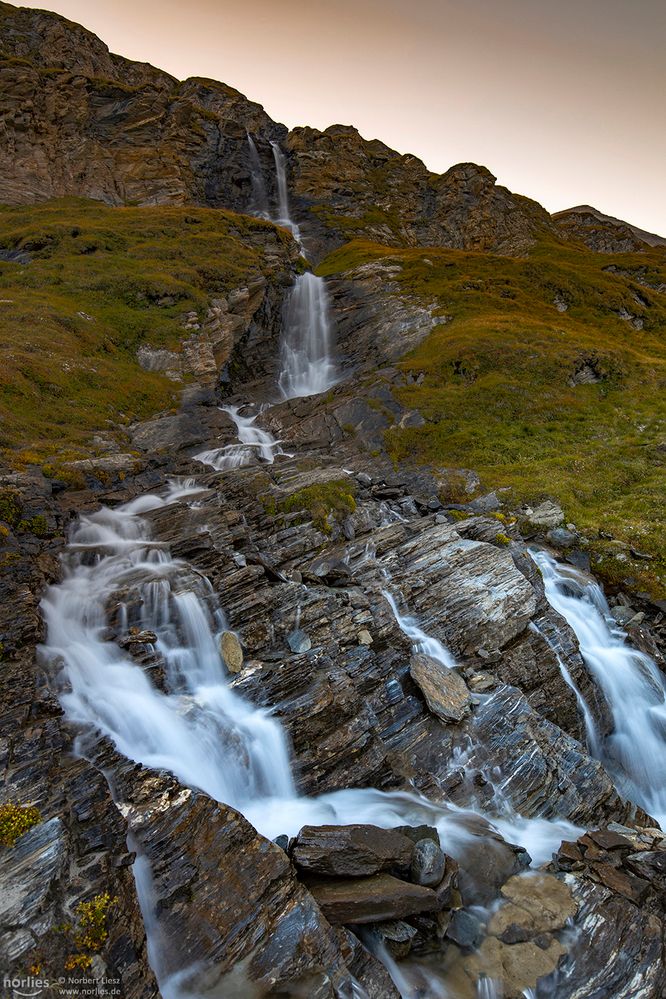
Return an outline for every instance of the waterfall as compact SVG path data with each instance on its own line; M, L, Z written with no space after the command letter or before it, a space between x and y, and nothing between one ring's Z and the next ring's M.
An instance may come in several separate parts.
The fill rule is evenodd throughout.
M48 588L41 604L48 634L41 654L60 667L63 684L61 699L68 720L89 734L105 734L123 756L153 769L171 771L181 782L237 809L267 838L296 834L303 825L369 823L388 828L426 823L437 826L448 854L462 860L469 843L497 829L510 842L523 843L537 865L547 860L562 838L574 839L582 832L569 822L526 819L510 811L497 818L449 804L434 804L417 793L359 788L339 790L308 799L298 794L292 772L288 741L279 721L268 710L255 707L230 689L220 651L220 636L227 627L224 612L209 581L181 559L173 558L164 544L152 539L147 513L197 494L198 490L192 479L170 486L165 497L144 496L120 508L83 515L74 530L64 556L63 581ZM188 969L166 976L161 957L168 943L160 939L159 916L151 909L151 871L141 855L134 869L153 966L160 980L161 993L171 999L184 999L180 978ZM146 669L133 660L122 641L133 629L155 633L154 650L163 672L157 686ZM447 665L454 663L446 647L422 631L415 619L399 614L392 603L398 622L415 643ZM254 422L230 412L242 433L250 434ZM247 442L270 448L276 443Z
M612 618L603 591L597 582L571 567L560 565L547 552L539 551L532 554L542 572L547 600L567 621L576 635L584 661L606 699L612 714L613 730L598 748L603 763L614 776L621 792L658 820L662 826L666 825L666 690L662 676L653 660L631 646Z
M315 395L326 391L336 382L336 369L331 357L332 335L326 281L307 271L297 278L289 298L285 312L280 354L280 371L278 385L284 399Z
M286 740L280 725L265 711L255 709L230 691L219 649L219 636L227 625L210 583L150 539L147 522L140 516L154 498L147 498L118 510L104 509L82 518L73 534L65 557L63 582L48 589L42 603L48 638L48 656L60 659L69 688L61 697L67 716L78 725L105 733L124 756L158 770L171 770L184 784L203 789L214 798L241 808L259 796L274 794L289 798L294 792ZM106 639L109 626L113 627L114 597L119 606L118 618L124 631L132 627L156 633L155 651L164 660L164 691L159 689L120 646Z
M255 143L250 133L247 133L247 138L249 150L249 156L251 176L252 194L252 201L256 212L261 218L269 219L269 207L267 191L260 159Z
M195 455L195 459L219 471L238 468L249 464L255 455L267 463L272 464L276 456L285 454L277 440L267 431L257 426L256 422L258 414L242 415L240 406L225 406L220 408L230 416L236 426L239 443L226 445L221 448L206 450Z
M278 384L282 397L286 399L315 395L328 390L336 381L335 365L331 357L332 341L332 327L326 285L323 279L308 272L297 277L285 309L280 350L280 369ZM290 229L297 243L301 246L300 231L290 216L285 157L278 143L272 141L278 193L278 223Z
M428 655L446 668L452 668L457 665L450 652L435 638L426 634L421 628L415 618L401 614L393 597L387 590L382 592L390 607L398 625L404 634L412 640L414 651Z
M276 221L280 222L291 228L293 224L290 215L286 169L286 161L283 153L278 143L272 140L271 144L273 151L275 164L278 195L278 215Z

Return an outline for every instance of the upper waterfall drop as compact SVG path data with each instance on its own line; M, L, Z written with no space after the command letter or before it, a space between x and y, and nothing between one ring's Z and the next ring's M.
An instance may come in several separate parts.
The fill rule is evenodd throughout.
M288 399L319 394L329 389L337 381L335 365L331 357L332 341L332 326L325 280L307 271L297 278L286 306L280 355L280 370L278 385L283 398Z
M286 162L285 157L278 143L272 140L271 144L273 152L276 170L276 175L278 195L278 216L277 221L283 222L291 227L293 224L290 217L287 180L286 173Z
M261 218L269 219L270 215L269 210L269 203L266 185L260 160L257 148L252 135L248 132L247 137L249 152L252 192L252 200L256 212Z
M610 707L614 730L599 742L598 751L603 763L614 776L620 791L643 808L665 827L666 823L666 687L657 666L650 657L629 645L625 635L613 620L602 589L597 582L568 566L561 566L547 552L539 551L532 554L542 572L547 600L567 621L576 635L584 661Z

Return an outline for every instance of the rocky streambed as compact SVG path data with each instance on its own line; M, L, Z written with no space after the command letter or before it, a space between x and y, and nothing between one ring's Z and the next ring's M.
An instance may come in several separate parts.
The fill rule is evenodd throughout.
M245 393L227 398L222 411L210 391L188 389L183 410L132 428L138 459L132 473L90 480L79 496L55 491L36 469L3 484L20 493L26 516L44 518L48 531L21 535L3 591L5 775L8 801L36 805L40 819L2 851L2 961L15 975L51 975L50 994L58 995L60 972L118 980L123 995L369 997L660 996L666 986L662 961L666 842L653 816L650 780L660 767L647 759L647 779L621 745L618 706L585 644L557 609L551 585L578 602L590 595L583 556L553 503L534 511L511 511L493 493L482 495L471 470L394 469L382 450L389 426L420 417L394 402L390 347L377 338L385 292L377 288L371 310L341 285L333 288L341 355L356 372L320 395L277 402L265 370L252 370L252 396L271 405L247 407ZM608 642L646 682L638 728L650 722L657 751L662 700L659 609L646 606L625 622L643 652L633 657L617 628ZM560 543L569 568L545 573L528 547ZM591 601L583 615L605 621L604 605Z

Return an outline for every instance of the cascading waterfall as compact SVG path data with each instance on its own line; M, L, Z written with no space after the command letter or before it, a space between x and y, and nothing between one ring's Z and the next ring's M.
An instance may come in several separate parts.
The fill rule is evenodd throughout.
M250 168L252 192L252 202L256 213L261 217L267 219L270 217L268 196L261 163L256 145L253 138L248 131L247 136L249 151Z
M331 356L332 344L332 333L327 291L325 281L310 272L306 272L297 278L289 298L285 312L280 354L280 371L278 386L284 399L315 395L327 391L336 381L336 370Z
M286 169L286 162L285 157L278 143L272 140L271 145L273 150L276 172L276 176L278 195L278 212L277 221L293 229L294 225L291 219L290 215Z
M455 667L456 663L449 651L435 638L426 634L420 627L417 620L410 616L402 614L398 609L395 599L387 590L382 592L390 607L398 625L405 635L411 639L415 651L428 655L447 668Z
M258 414L242 415L240 406L224 406L220 409L229 415L236 426L239 442L201 452L194 456L196 460L219 471L238 468L249 464L254 456L261 458L264 462L272 464L276 456L285 454L277 440L267 431L256 425Z
M626 636L613 620L602 589L597 582L571 567L561 565L546 551L535 551L533 556L542 572L547 600L567 621L576 635L584 661L605 697L612 714L613 730L606 739L597 741L597 750L604 764L614 777L621 792L666 826L666 689L660 672L652 658L628 645Z
M287 740L280 724L267 710L254 707L230 690L219 648L220 635L226 627L224 614L208 580L151 538L147 513L198 493L192 479L168 489L166 497L146 496L115 510L105 508L81 518L72 535L64 559L64 580L49 588L41 603L48 634L42 653L61 665L65 688L61 699L68 717L86 732L106 734L125 757L155 769L169 770L182 782L238 809L264 836L295 835L304 824L365 822L385 827L426 822L437 827L450 855L461 858L470 839L480 836L477 813L448 804L436 805L415 793L348 788L309 799L298 795L293 778ZM574 838L581 832L569 823L525 819L516 815L486 820L509 841L524 844L537 864L545 861L563 838ZM131 627L156 634L155 651L164 665L164 689L159 689L126 651L108 638L110 628L121 638ZM455 665L446 648L422 631L415 620L400 614L387 594L399 623L418 648L426 648L446 665ZM143 857L136 871L138 893L144 909L150 906L150 872ZM152 954L160 952L159 923L153 911L143 911ZM173 976L160 986L173 999L181 994Z

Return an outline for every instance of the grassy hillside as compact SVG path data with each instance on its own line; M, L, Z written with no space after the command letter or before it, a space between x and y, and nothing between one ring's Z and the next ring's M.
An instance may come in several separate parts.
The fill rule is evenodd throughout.
M666 253L657 249L644 254L605 255L553 240L541 242L526 260L449 250L397 250L355 241L328 257L319 269L323 275L340 274L374 258L400 263L399 293L436 305L436 313L449 318L399 364L405 372L425 373L421 385L408 384L398 392L405 406L418 408L426 419L425 426L391 430L387 439L394 460L416 460L443 466L460 465L477 470L487 488L510 487L513 502L536 502L549 495L559 499L568 518L588 534L609 578L631 578L663 596L666 577L665 507L666 413L666 293ZM623 544L655 556L652 562L633 559ZM581 384L588 376L599 380ZM555 302L568 306L559 312ZM613 539L599 538L600 530Z
M192 311L205 318L210 296L220 295L266 269L262 243L269 227L278 240L290 238L263 222L224 211L187 208L112 208L84 199L69 199L27 207L0 207L0 250L16 259L0 260L0 453L12 465L63 460L90 454L90 437L97 431L110 429L122 437L122 426L177 404L177 386L163 375L142 370L135 357L140 344L179 351L185 314Z

